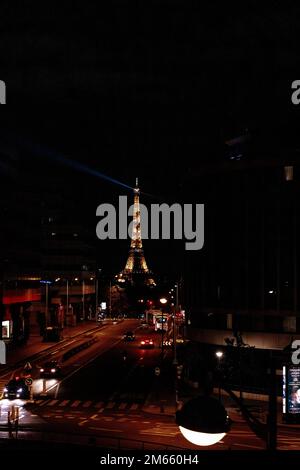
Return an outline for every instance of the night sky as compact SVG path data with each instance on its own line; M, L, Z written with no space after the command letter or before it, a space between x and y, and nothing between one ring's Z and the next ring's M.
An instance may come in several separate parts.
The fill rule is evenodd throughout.
M291 83L299 77L298 25L299 7L284 8L278 2L270 8L261 4L220 9L214 2L204 7L201 1L166 0L147 2L130 2L118 0L107 3L91 1L79 7L72 2L36 4L30 1L14 10L7 1L1 7L2 29L0 47L1 66L0 78L6 82L8 106L1 116L1 159L14 168L14 154L18 154L17 177L31 181L33 191L37 181L64 181L69 195L73 194L78 210L78 219L92 227L96 224L95 211L98 204L115 200L119 194L129 194L126 190L99 178L85 174L63 164L61 158L77 161L133 187L137 175L143 191L153 196L145 196L144 202L203 202L194 178L192 188L187 189L190 177L211 167L218 168L224 164L230 151L224 142L241 135L251 135L244 154L248 159L271 158L284 154L298 158L299 146L298 133L299 109L291 103ZM154 268L163 270L167 264L176 272L173 251L182 252L179 242L161 244L150 248ZM104 256L107 266L111 261L114 267L125 262L127 242L122 242L116 256L107 254L107 249L99 248L99 257ZM1 171L6 175L5 165Z

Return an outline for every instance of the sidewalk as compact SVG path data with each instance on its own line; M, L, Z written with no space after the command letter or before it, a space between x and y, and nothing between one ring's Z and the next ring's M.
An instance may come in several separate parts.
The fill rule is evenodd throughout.
M176 403L175 389L174 372L173 366L171 365L169 360L166 360L162 366L160 367L161 371L159 376L156 376L154 381L153 386L142 409L143 412L148 413L175 417L175 413L177 408Z
M200 391L191 387L187 388L185 386L184 394L179 394L177 406L175 402L174 379L168 372L165 377L161 380L160 384L155 384L160 386L158 391L155 385L148 396L142 411L146 413L156 414L162 416L170 416L175 418L176 411L187 401L200 395ZM244 403L252 414L262 423L266 423L268 411L268 402L244 396ZM221 395L221 400L231 419L235 422L246 422L237 404L224 392ZM281 403L277 403L277 422L278 426L293 429L298 429L300 432L300 425L294 424L287 424L283 422L282 416L282 407ZM218 389L215 388L212 396L217 399L219 398Z
M101 326L94 321L86 321L74 327L65 327L63 331L63 339L60 341L55 343L53 342L43 342L43 338L39 335L35 334L31 335L27 343L23 345L17 346L7 353L7 363L3 369L16 365L20 361L28 359L32 356L52 348L56 345L59 345L63 342L67 340L83 333L91 330L100 328ZM0 368L0 374L1 372L1 366Z

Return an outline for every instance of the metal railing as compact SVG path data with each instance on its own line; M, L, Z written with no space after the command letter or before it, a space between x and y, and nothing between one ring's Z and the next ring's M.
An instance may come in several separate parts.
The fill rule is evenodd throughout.
M89 434L65 433L58 433L54 431L45 431L35 430L31 427L27 426L19 426L17 440L23 441L32 441L50 444L67 444L115 450L164 450L181 451L191 449L188 447L184 447L161 443L153 441L148 441L117 436L112 436L103 434L95 436ZM0 443L5 442L9 439L9 431L7 425L0 425ZM3 435L7 433L7 437Z

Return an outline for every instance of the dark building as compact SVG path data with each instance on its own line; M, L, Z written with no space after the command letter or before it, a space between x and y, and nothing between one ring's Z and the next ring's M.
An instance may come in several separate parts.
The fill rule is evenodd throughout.
M60 172L56 166L39 165L39 161L12 146L3 143L0 158L0 188L1 199L0 212L2 223L0 256L1 278L1 312L2 334L5 339L17 341L26 339L39 328L37 320L41 315L49 318L42 323L58 322L56 312L63 305L65 311L67 301L74 306L74 312L80 320L85 318L95 293L95 237L79 208L78 199L82 194L72 193L65 183L67 177ZM70 281L68 294L58 289L58 279ZM47 295L44 281L49 282ZM85 306L81 300L85 294ZM93 305L95 311L95 299Z
M270 158L229 159L216 166L208 166L186 181L186 193L197 194L197 202L205 204L205 244L201 252L186 252L184 277L186 304L192 315L192 327L189 332L203 341L213 341L222 345L224 337L238 331L245 335L248 343L263 347L281 347L287 344L292 336L300 333L299 296L300 281L299 277L300 261L299 252L300 216L299 205L300 183L300 168L296 159L287 155L283 158L279 157Z

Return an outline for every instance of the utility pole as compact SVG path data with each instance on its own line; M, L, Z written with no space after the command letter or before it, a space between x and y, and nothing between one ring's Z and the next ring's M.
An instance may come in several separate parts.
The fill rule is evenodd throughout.
M163 320L163 311L161 311L161 365L163 362L164 344L164 337Z
M45 316L46 328L47 328L49 323L48 318L48 303L49 299L48 301L49 295L49 285L47 281L46 282L46 297L45 302L46 300L45 309Z
M98 300L98 280L96 277L95 282L95 319L97 322L97 317L98 305L99 301Z
M109 287L109 314L111 319L112 307L112 297L111 293L112 285L110 280Z
M175 309L173 317L173 345L174 353L173 364L176 365L177 365L178 361L177 360L176 339L176 314L178 313L179 305L179 297L178 288L179 288L178 283L175 285L176 291L176 302Z
M267 428L267 449L272 451L276 450L277 446L277 398L276 375L276 367L274 363L274 359L272 355L272 351L270 351L270 366L268 370L269 376L269 401L268 405Z
M66 284L66 319L68 318L69 308L69 282L67 279Z
M83 308L82 317L84 321L85 319L85 283L83 279L82 284L82 310Z

